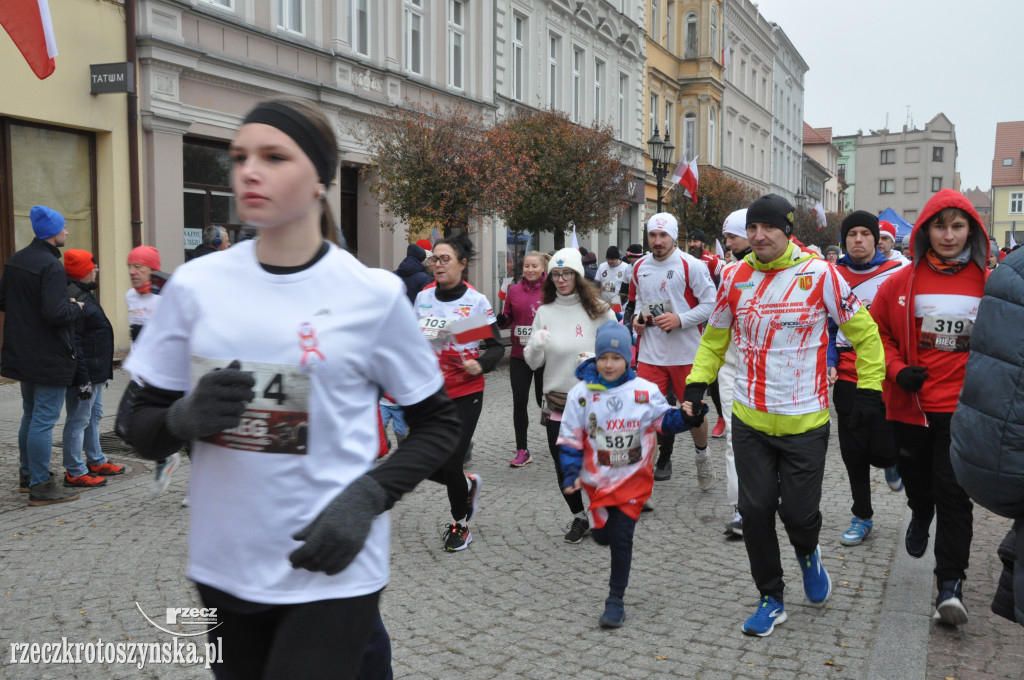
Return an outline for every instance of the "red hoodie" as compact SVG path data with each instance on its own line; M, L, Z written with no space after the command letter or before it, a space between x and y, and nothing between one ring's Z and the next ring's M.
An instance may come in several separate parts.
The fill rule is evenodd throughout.
M975 209L964 195L951 189L942 189L928 201L917 220L910 236L913 258L911 264L900 268L881 285L870 307L870 312L878 325L885 350L886 378L883 384L883 395L887 409L887 419L914 425L927 426L925 411L953 412L962 383L969 351L947 352L919 347L921 319L915 317L916 295L936 291L936 285L946 293L981 298L989 271L986 266L989 246L988 236ZM966 245L971 248L971 262L966 268L951 276L934 272L927 263L925 255L931 245L928 234L920 228L944 209L952 206L967 213L972 230ZM896 383L896 376L907 366L926 366L929 376L918 393L906 391Z

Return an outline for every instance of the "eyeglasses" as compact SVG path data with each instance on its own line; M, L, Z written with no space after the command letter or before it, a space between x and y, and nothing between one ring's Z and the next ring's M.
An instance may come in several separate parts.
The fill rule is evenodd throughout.
M445 254L440 256L431 256L429 259L431 263L439 263L443 265L447 265L454 258L450 255Z
M553 271L550 275L552 279L557 280L571 280L574 276L574 272L570 271Z

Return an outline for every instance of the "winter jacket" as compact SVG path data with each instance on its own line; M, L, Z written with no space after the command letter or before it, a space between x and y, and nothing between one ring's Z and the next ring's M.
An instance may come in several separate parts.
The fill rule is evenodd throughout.
M969 217L971 232L966 245L971 248L971 263L981 270L982 281L988 276L987 264L988 236L976 211L967 198L962 194L951 189L942 189L926 203L910 235L910 246L913 250L913 260L909 266L903 266L886 280L879 289L872 303L870 311L876 322L885 348L886 378L883 384L883 396L886 406L888 419L913 425L927 426L927 418L918 398L921 393L909 392L898 385L896 377L903 368L920 365L918 353L918 336L915 319L915 279L919 267L927 267L926 254L930 246L929 234L920 228L945 208L954 207L964 211ZM963 284L957 279L967 279L969 267L949 277L951 291L962 290ZM959 385L935 385L927 380L921 391L932 389L959 389ZM966 351L962 361L967 362Z
M67 285L67 295L84 303L83 315L76 321L75 330L79 355L79 364L84 367L88 382L96 384L112 379L114 336L112 326L92 291L95 286L72 280Z
M544 282L546 278L546 273L538 281L531 283L524 278L509 287L502 312L499 316L499 327L503 329L511 329L511 349L510 356L514 358L523 359L523 349L529 340L529 335L536 312L542 304ZM525 329L520 331L516 329Z
M417 295L432 279L422 262L408 255L400 264L394 273L402 279L405 284L407 295L409 298L410 302L414 302Z
M35 237L30 244L13 255L4 266L3 276L0 280L0 310L6 313L3 331L3 347L0 356L0 375L24 382L55 386L70 386L74 382L77 361L73 323L83 314L78 304L70 300L66 293L67 278L57 246Z

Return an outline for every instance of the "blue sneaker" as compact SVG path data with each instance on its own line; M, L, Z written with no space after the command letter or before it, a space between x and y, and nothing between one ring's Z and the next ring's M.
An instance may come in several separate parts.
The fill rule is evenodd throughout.
M895 467L889 467L884 469L885 480L892 491L897 492L903 490L904 486L900 475Z
M622 597L609 596L606 600L605 605L605 609L599 620L600 627L605 628L618 628L622 626L625 619L624 606Z
M821 603L828 599L832 588L831 580L821 561L819 546L810 555L797 555L803 575L803 582L806 598L813 603Z
M754 614L746 620L742 627L742 631L745 635L763 637L770 635L776 625L785 622L787 618L783 603L768 595L761 598Z
M854 516L851 520L851 525L849 529L842 534L840 542L845 546L853 546L861 544L871 532L873 524L872 520L865 520Z

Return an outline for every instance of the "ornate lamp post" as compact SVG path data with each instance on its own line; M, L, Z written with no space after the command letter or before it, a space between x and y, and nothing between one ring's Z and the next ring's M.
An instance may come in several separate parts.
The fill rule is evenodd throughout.
M667 132L663 141L656 125L653 136L647 142L649 153L652 163L652 171L656 177L657 199L657 212L662 212L663 184L664 179L672 169L675 146L670 143L670 136Z

